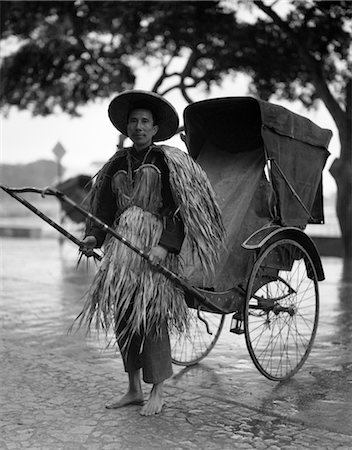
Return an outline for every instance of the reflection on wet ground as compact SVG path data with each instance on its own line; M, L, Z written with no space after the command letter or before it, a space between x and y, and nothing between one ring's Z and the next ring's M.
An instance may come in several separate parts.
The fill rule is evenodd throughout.
M352 320L351 283L340 282L342 271L341 259L324 258L323 263L327 279L319 285L321 306L319 326L314 346L306 363L293 379L279 383L267 380L255 368L249 356L243 335L238 336L229 332L230 318L226 319L222 334L216 346L200 364L189 368L174 366L174 377L169 381L169 385L199 396L207 396L214 401L226 399L235 408L242 405L254 411L267 413L274 417L284 417L290 420L319 426L323 422L326 429L352 435ZM81 330L73 334L66 333L82 306L84 295L95 271L94 264L76 266L77 258L76 248L67 243L60 247L54 239L34 240L6 239L1 242L5 258L3 262L2 302L6 302L7 315L1 315L1 325L4 331L16 329L16 339L42 347L44 352L54 351L58 354L88 360L92 360L113 366L115 359L119 357L113 348L105 349L107 340L93 336L86 338ZM255 419L248 418L248 423L244 424L253 430L256 426ZM30 295L31 302L21 300L27 299L31 289L36 295Z
M315 425L323 424L327 429L352 434L352 307L351 294L352 284L339 282L342 271L341 260L325 257L323 263L327 279L320 284L320 314L318 330L314 345L310 355L305 364L293 378L284 382L272 382L257 373L248 355L243 336L236 336L228 332L229 324L225 325L220 340L209 356L197 366L181 370L173 379L174 383L185 383L191 390L204 389L211 389L214 394L220 398L231 398L236 403L272 414Z

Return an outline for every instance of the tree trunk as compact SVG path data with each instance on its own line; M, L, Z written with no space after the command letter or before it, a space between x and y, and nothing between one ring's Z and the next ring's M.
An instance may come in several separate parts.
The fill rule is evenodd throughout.
M345 127L339 129L340 133L341 149L341 158L335 159L330 169L330 171L336 182L337 186L337 195L336 210L341 230L342 240L344 255L344 277L352 280L352 194L352 147L350 127L347 120Z

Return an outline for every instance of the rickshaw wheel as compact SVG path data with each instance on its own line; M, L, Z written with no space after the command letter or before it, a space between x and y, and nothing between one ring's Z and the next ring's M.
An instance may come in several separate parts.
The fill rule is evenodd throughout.
M319 310L319 296L316 270L309 254L300 244L290 239L280 239L261 251L254 265L249 279L244 314L244 323L246 343L250 355L257 369L268 379L278 381L285 380L293 376L302 366L310 353L317 330Z
M215 345L220 335L224 323L225 315L212 313L200 310L201 316L207 323L212 334L208 334L205 323L198 317L197 309L189 308L190 316L190 326L189 333L177 334L170 334L171 350L172 362L177 365L188 366L194 365L196 364L208 355Z

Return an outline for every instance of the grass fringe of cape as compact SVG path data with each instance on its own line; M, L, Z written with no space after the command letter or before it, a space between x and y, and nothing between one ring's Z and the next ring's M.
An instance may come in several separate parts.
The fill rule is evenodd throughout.
M170 184L185 227L186 239L190 248L193 259L197 256L204 271L204 276L211 276L219 259L219 254L224 245L226 233L222 220L220 208L217 203L215 194L206 174L200 166L187 154L176 148L167 146L163 146L164 152L170 172Z
M188 333L189 317L183 291L163 275L151 270L147 262L123 244L115 239L109 239L104 257L96 277L90 289L87 300L78 319L79 325L85 324L88 329L93 326L97 331L101 330L107 334L112 330L121 339L125 339L126 343L131 332L148 332L153 329L160 330L160 322L166 319L171 332ZM170 184L179 213L184 223L185 237L193 258L198 258L205 275L213 273L225 240L225 233L220 210L216 202L215 194L205 172L189 155L176 148L162 145L162 148L170 173ZM162 222L153 215L137 207L132 207L123 213L115 230L140 248L158 244L162 230ZM111 167L127 151L123 150L116 153L97 175L96 182L90 197L93 215L97 204L97 193L104 183L110 183ZM169 254L164 265L174 272L179 273L179 258L175 255ZM130 312L130 325L120 332L121 319ZM137 239L141 234L146 237L147 244ZM134 299L132 310L128 312L132 297ZM131 231L130 223L136 224Z

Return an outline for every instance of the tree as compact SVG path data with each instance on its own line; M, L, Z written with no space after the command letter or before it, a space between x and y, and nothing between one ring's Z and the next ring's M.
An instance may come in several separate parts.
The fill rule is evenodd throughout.
M135 81L134 66L139 63L161 66L161 75L154 85L154 91L167 92L161 85L165 80L178 75L180 81L167 90L178 88L189 101L187 90L202 84L209 88L213 82L219 82L229 69L211 69L212 61L224 45L223 30L228 29L227 33L237 25L232 13L225 13L216 1L159 2L155 1L124 2L120 1L79 1L1 1L1 41L14 37L17 41L17 50L3 59L2 70L1 104L5 109L13 104L21 109L30 109L33 114L48 115L58 106L62 111L75 115L78 107L97 97L108 97L113 92L132 87ZM183 69L168 73L173 61L181 56L187 59Z
M242 2L214 1L160 2L152 1L78 1L31 1L1 2L1 40L16 38L17 49L2 59L2 71L1 106L5 109L12 105L31 110L33 114L49 114L57 108L74 115L80 106L97 97L107 97L111 94L133 86L135 79L135 67L144 64L160 68L160 77L155 81L154 90L162 95L173 89L178 89L187 101L191 102L192 90L196 88L210 89L215 84L220 84L227 74L244 72L252 76L251 92L268 101L274 94L279 98L299 100L308 108L314 108L319 99L323 101L336 123L340 135L341 155L333 164L331 170L338 187L337 213L340 220L346 259L352 261L352 232L351 216L352 206L351 83L351 30L352 8L348 1L292 1L284 17L277 12L280 1L263 2L259 1L243 2L252 9L253 15L262 12L252 24L235 14Z
M273 58L255 69L255 86L259 87L259 93L271 92L280 92L281 96L290 100L299 99L308 108L313 107L318 99L322 100L335 122L338 129L341 147L340 157L333 162L330 171L335 179L338 191L336 208L342 234L343 247L345 252L345 275L351 276L352 268L352 55L351 51L352 23L352 3L341 1L319 1L293 2L294 8L284 20L272 8L259 0L253 3L270 18L269 24L265 21L260 21L256 24L260 29L264 28L266 35L272 35L273 42L278 42L277 35L286 57L286 63L277 67ZM265 67L279 69L281 73L274 72L271 76L265 72ZM279 87L284 82L284 88Z

